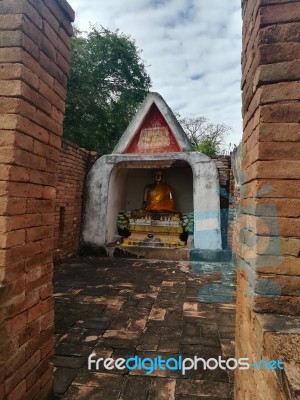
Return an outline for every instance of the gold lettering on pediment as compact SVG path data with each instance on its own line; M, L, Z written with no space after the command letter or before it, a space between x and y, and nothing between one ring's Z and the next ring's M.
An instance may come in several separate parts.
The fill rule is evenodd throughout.
M142 129L138 143L138 148L141 150L149 149L160 148L166 147L170 145L170 138L169 133L167 127L158 127L156 128L150 128Z

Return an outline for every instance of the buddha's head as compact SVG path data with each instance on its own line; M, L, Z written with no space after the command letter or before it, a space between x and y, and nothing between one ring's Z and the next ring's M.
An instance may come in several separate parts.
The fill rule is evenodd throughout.
M154 182L157 183L163 182L163 174L161 170L155 170L154 173Z

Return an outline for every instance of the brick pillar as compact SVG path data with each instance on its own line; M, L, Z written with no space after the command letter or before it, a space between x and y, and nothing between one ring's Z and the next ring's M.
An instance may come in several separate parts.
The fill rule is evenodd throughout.
M50 362L54 347L53 328L52 265L54 241L55 172L61 144L62 125L69 66L72 29L71 23L74 19L74 12L65 0L0 0L0 195L0 395L0 399L14 400L47 399L51 393L53 384L53 366Z
M243 44L242 63L243 117L244 121L242 169L243 176L241 213L235 239L238 264L240 268L238 275L236 348L238 357L249 357L255 361L268 357L267 345L265 341L265 332L270 331L280 332L287 320L292 333L294 316L300 314L300 269L299 248L300 226L299 216L300 204L300 124L300 42L300 0L244 0L242 4L243 22ZM235 399L271 400L287 398L278 378L278 371L257 371L252 368L248 371L238 371L236 375Z

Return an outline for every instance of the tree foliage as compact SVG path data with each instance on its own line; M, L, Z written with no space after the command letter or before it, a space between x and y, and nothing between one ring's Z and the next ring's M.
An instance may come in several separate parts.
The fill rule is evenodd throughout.
M64 137L87 149L98 151L102 153L109 153L113 148L126 128L137 109L138 105L142 102L150 88L151 82L144 63L140 56L140 52L132 38L118 31L111 31L102 27L92 26L89 32L85 33L75 30L72 46L71 59L71 66L66 103L66 110L64 124Z
M192 144L194 150L201 152L209 156L220 154L222 150L222 147L224 144L225 137L231 132L232 128L224 123L213 123L208 119L204 117L187 118L183 118L179 116L179 121Z

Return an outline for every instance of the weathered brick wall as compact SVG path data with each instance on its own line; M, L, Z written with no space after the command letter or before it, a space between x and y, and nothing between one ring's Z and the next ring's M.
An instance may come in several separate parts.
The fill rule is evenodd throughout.
M74 13L65 0L0 0L0 7L0 207L0 389L0 399L15 400L46 399L52 391L52 381L53 367L50 361L54 346L53 331L52 264L54 243L55 175L61 141L63 115L69 65L72 28L70 23L74 18Z
M266 338L270 335L283 333L289 342L288 333L297 333L299 321L295 316L300 314L300 269L299 248L300 226L299 215L300 193L299 189L300 163L299 159L300 153L299 97L300 89L300 0L244 0L243 5L243 48L242 65L243 113L244 123L242 169L244 175L241 187L241 214L236 225L238 235L234 238L235 248L240 269L238 274L236 352L237 357L251 357L253 361L258 361L262 358L270 359L271 355ZM283 373L279 371L237 371L236 378L235 399L267 399L298 398L295 377L300 375L299 366L288 356L279 352L285 362L285 369ZM295 345L293 357L297 355L300 341L298 335L298 349ZM298 363L300 359L298 351Z
M55 260L61 260L77 254L79 249L82 217L82 210L85 178L88 170L97 157L96 153L87 151L68 141L63 140L57 169L57 192L55 206Z

